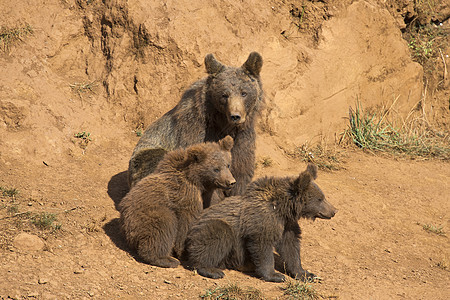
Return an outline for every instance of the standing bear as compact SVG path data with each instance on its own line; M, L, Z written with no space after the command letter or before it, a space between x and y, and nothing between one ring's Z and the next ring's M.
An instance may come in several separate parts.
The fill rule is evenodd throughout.
M275 271L274 266L275 261L273 250L277 251L282 267L290 276L300 279L313 278L314 274L310 273L302 268L300 254L300 229L298 222L301 217L312 219L318 218L329 219L333 217L337 211L325 198L324 194L313 180L317 178L317 169L315 165L309 164L306 170L297 177L289 177L283 178L267 177L256 180L248 186L246 193L242 196L229 197L205 210L189 232L186 244L186 252L189 266L195 268L200 275L212 278L221 278L225 275L221 269L226 268L240 268L248 261L254 264L256 274L266 281L279 282L285 280L284 275Z
M157 164L166 152L179 148L187 147L193 144L210 141L215 142L229 134L234 140L234 146L231 151L232 155L231 171L236 181L235 186L227 194L232 195L242 194L254 175L255 159L255 121L264 101L262 86L259 74L262 67L262 57L257 52L252 52L244 64L240 68L226 66L216 60L212 54L208 54L205 58L205 65L208 76L192 84L185 92L177 105L147 128L135 148L129 162L128 177L130 187L134 186L141 179L154 171Z
M127 241L130 247L137 250L139 256L146 262L153 265L163 267L177 267L180 263L178 259L171 257L172 253L180 257L184 248L187 233L191 225L199 216L203 208L203 199L210 197L216 188L225 189L231 188L235 181L230 171L231 159L231 150L233 146L233 139L229 135L217 143L210 142L191 146L185 149L181 148L167 153L159 163L154 173L149 175L138 182L120 202L119 207L121 224Z

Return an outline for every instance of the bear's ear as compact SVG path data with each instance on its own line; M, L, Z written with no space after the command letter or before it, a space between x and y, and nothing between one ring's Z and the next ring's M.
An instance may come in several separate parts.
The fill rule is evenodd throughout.
M233 138L231 136L227 135L226 137L218 141L218 143L221 148L222 149L226 151L230 151L233 147L234 143Z
M309 163L306 170L309 172L314 180L317 179L317 175L318 169L316 165L311 163Z
M217 60L216 59L213 54L207 54L205 58L205 64L206 70L208 74L215 74L219 73L223 70L224 66L224 65Z
M187 155L186 164L197 163L199 163L205 160L206 158L206 152L202 149L198 147L194 147L187 150Z
M313 179L311 174L308 170L301 172L297 179L295 179L293 188L300 194L304 192L309 186L311 182Z
M247 71L252 75L257 76L259 76L262 66L263 62L262 57L259 53L255 52L251 52L246 62L243 64L242 68Z

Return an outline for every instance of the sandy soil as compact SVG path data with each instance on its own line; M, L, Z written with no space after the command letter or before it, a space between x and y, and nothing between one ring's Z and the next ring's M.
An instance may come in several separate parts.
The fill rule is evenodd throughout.
M135 134L173 106L187 86L204 75L203 57L212 52L225 64L240 65L252 50L260 51L264 59L262 77L267 98L267 107L258 126L257 159L270 157L273 162L270 167L259 166L256 175L294 175L305 169L305 163L286 156L284 152L306 142L326 140L332 143L346 127L348 109L358 99L368 108L388 107L397 98L393 111L402 119L421 101L421 111L445 133L449 131L449 80L444 75L440 90L424 96L423 68L411 60L407 44L401 37L402 21L411 10L404 2L380 1L234 1L195 3L188 1L58 1L0 2L0 11L6 12L0 26L19 29L28 23L34 31L0 52L0 188L20 190L15 197L0 194L0 298L27 299L196 299L209 288L232 283L259 288L268 299L283 299L282 284L266 283L248 274L230 270L222 280L205 279L181 267L167 270L147 265L136 259L119 234L117 204L127 191L126 171L131 153L138 140ZM303 221L302 259L304 267L320 276L321 280L312 284L324 297L344 299L447 299L450 294L449 282L450 248L448 233L450 222L450 167L448 161L396 158L370 154L351 149L338 149L346 153L341 171L319 172L318 183L339 211L332 220ZM56 215L59 229L39 229L31 223L33 215L45 212ZM442 235L423 230L424 224L443 228ZM450 66L449 49L443 49L443 63ZM91 140L85 141L73 135L89 131ZM306 13L300 21L302 6Z

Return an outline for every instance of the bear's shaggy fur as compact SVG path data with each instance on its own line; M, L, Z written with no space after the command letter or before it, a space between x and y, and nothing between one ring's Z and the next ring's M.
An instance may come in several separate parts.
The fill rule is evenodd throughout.
M206 143L194 145L186 149L178 149L166 154L157 167L154 173L144 178L134 186L122 200L119 205L121 224L129 246L137 250L139 256L147 263L162 267L175 267L179 265L179 261L171 256L173 252L179 258L184 248L186 236L192 222L196 220L203 209L202 197L206 202L216 188L225 189L231 188L235 181L230 171L231 157L230 151L233 146L233 139L228 136L216 143Z
M264 102L262 86L259 74L262 66L262 58L257 52L252 52L245 63L239 68L226 66L216 60L212 54L208 54L205 58L205 64L208 77L197 81L185 91L180 101L175 107L149 126L146 130L136 146L129 162L128 176L130 188L142 178L153 172L156 165L165 153L178 148L183 148L198 143L210 141L215 142L228 135L232 136L234 140L234 146L232 150L232 164L231 171L237 183L229 193L231 195L242 194L253 176L255 161L255 119Z
M294 278L303 279L315 276L302 268L300 256L300 228L298 224L300 217L313 219L318 218L329 219L334 216L337 211L326 199L322 191L313 181L317 175L317 167L311 164L297 177L288 177L284 178L266 177L252 182L243 196L236 196L227 198L221 202L210 207L203 212L199 219L192 227L188 234L186 249L189 266L195 268L200 275L212 278L222 278L225 274L219 269L226 268L240 268L248 260L254 264L256 274L266 281L280 282L284 280L284 275L274 270L274 249L276 250L284 270Z

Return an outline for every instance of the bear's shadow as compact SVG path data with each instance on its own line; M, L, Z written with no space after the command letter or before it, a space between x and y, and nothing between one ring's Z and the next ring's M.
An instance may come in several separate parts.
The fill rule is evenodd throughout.
M128 247L125 237L121 229L120 222L120 218L114 218L104 225L103 229L105 233L116 246L120 249L128 253L138 261L141 261L138 256L137 253ZM127 194L129 190L127 178L127 171L123 171L113 176L112 176L108 184L107 192L110 198L113 200L116 210L118 210L118 206L122 199Z
M116 210L118 210L118 206L123 197L127 194L129 190L127 174L129 174L127 170L119 173L111 177L110 181L108 183L107 193L113 201L115 205Z

